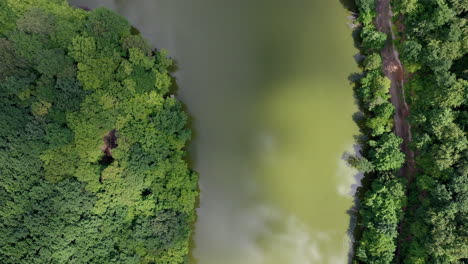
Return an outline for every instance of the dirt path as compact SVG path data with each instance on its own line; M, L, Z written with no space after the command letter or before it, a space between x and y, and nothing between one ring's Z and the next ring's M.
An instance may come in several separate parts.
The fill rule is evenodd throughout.
M394 128L395 134L403 138L403 143L401 146L402 151L405 153L406 159L404 166L400 169L400 175L408 180L408 184L412 182L416 171L414 157L414 152L408 147L412 139L411 128L407 120L409 113L409 108L405 100L404 91L404 71L401 63L399 59L399 55L393 43L395 36L392 30L392 18L393 16L390 5L390 0L377 0L377 12L376 25L378 30L391 36L384 47L381 52L382 59L383 61L384 73L391 81L391 86L390 91L392 104L396 107L396 112L394 118ZM401 239L398 239L396 253L397 262L400 257L401 243ZM404 224L403 220L398 226L398 233L401 234ZM407 197L409 189L408 189L407 187L406 192Z
M400 172L402 176L406 177L411 182L415 172L414 152L408 147L412 139L411 128L407 120L409 113L409 108L405 100L404 91L404 73L402 65L399 59L399 55L393 43L395 36L392 30L392 17L393 15L390 6L390 0L377 0L377 12L376 25L378 30L392 36L388 40L385 46L381 52L385 74L391 81L391 86L390 91L392 104L396 107L396 112L394 118L395 127L394 128L395 134L403 138L403 143L401 147L406 156L406 161Z

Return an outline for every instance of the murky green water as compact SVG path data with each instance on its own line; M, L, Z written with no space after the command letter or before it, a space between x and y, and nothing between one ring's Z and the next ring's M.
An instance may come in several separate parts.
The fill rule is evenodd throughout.
M346 18L347 14L338 0L235 0L72 0L73 3L88 7L107 6L125 16L158 48L165 48L177 62L179 69L175 74L179 87L178 96L183 100L192 116L195 135L191 148L195 168L200 174L201 199L195 231L193 255L198 264L277 264L346 263L349 246L346 234L350 219L346 212L350 207L354 171L349 170L341 159L343 152L351 148L357 129L351 117L356 110L347 76L356 70L352 56L355 52Z

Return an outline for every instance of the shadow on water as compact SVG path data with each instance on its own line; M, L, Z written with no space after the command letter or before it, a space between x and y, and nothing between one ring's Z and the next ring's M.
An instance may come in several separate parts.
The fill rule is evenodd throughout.
M187 114L188 118L186 124L186 128L191 130L191 137L189 142L187 142L187 146L186 150L188 154L185 160L187 163L189 168L194 168L197 161L195 155L194 147L191 143L196 141L198 133L194 124L196 121L195 116L191 115L187 104L185 103L179 98L178 93L180 89L175 73L179 70L178 62L176 59L169 57L173 62L171 66L169 66L168 70L170 74L171 82L170 92L168 96L174 95L178 100L182 107L182 110Z
M348 257L347 263L352 264L356 245L356 241L361 235L361 229L357 227L360 220L359 208L360 202L367 188L362 186L369 186L365 182L368 177L361 172L354 175L355 182L352 186L354 193L352 206L346 211L349 216L349 223L347 233L350 238L350 243L347 257ZM352 118L354 122L359 128L359 134L354 136L355 142L356 142L353 146L353 153L344 152L342 156L342 159L347 162L348 166L352 167L348 162L349 158L353 156L360 158L367 150L362 148L367 144L363 144L367 139L364 135L366 129L364 115L365 114L361 111L353 113ZM356 94L356 90L359 84L359 80L362 78L362 74L358 73L353 73L349 75L348 79L353 87L353 92L355 99L355 104L359 106L361 105Z
M355 2L357 0L339 0L339 1L343 6L346 9L351 12L357 12L357 6Z
M350 216L349 220L349 224L348 228L347 233L350 239L350 243L348 253L348 259L347 263L350 264L353 262L354 253L357 245L355 242L361 237L362 231L358 226L361 217L359 213L360 206L360 202L370 185L369 176L361 172L359 172L354 175L354 184L350 187L354 193L352 206L347 210L347 214ZM347 162L351 156L358 157L362 157L367 150L361 147L367 144L363 144L367 139L363 134L359 134L354 136L356 144L353 145L353 153L344 152L342 156L342 159ZM363 113L361 112L357 112L353 114L353 119L360 129L362 133L362 129L364 125L363 120L364 122ZM353 167L349 164L348 162L348 166Z
M356 240L357 242L362 235L362 228L357 224L361 221L361 217L359 213L360 203L366 192L370 187L371 181L371 175L365 174L359 172L354 176L355 180L358 184L356 187L353 199L353 206L346 212L350 217L348 232L351 242L348 253L348 259L347 263L350 264L353 262L354 253L357 245ZM353 114L352 119L359 129L359 134L354 136L356 144L354 146L354 153L343 153L343 159L347 160L351 154L356 157L366 156L368 149L365 148L367 140L368 129L365 124L364 113L366 110L363 106L357 95L357 91L359 87L360 81L364 76L362 72L357 73L352 73L348 76L348 80L353 88L355 103L358 107L359 111ZM340 0L340 3L349 11L353 13L352 21L350 21L352 30L351 36L354 42L354 47L360 50L362 39L360 36L361 30L360 24L356 22L356 18L358 10L354 0ZM354 59L357 65L360 66L365 56L360 52L354 55Z
M352 263L354 253L355 245L355 232L358 221L359 213L359 204L361 196L360 195L361 186L361 182L365 175L361 172L357 172L353 177L355 183L351 185L351 191L353 194L353 202L351 208L345 212L350 216L349 221L349 226L347 232L350 239L350 243L347 256L348 260L347 261L348 264ZM357 144L353 144L353 153L349 153L347 152L343 153L342 158L348 165L348 166L353 167L347 162L351 156L360 157L361 155L361 145Z
M360 35L361 31L361 27L360 23L356 21L358 13L358 9L355 0L339 0L339 1L344 8L350 12L350 16L348 18L348 25L352 30L352 35L351 33L354 43L354 47L359 50L360 48L360 44L362 40ZM359 60L362 55L361 56L359 52L355 57L356 60Z
M191 129L191 137L189 142L187 142L185 150L187 153L185 160L192 173L199 174L191 169L195 168L196 160L195 155L196 151L194 151L195 146L189 143L196 141L197 135L196 130L194 124L195 120L194 116L190 114L188 107L183 101L179 99L181 105L184 112L187 113L188 118L186 124L186 128ZM187 263L193 264L197 264L198 262L193 253L196 246L195 241L196 224L198 216L195 212L194 217L189 227L192 231L189 242L189 254L187 257ZM178 84L177 79L174 74L179 70L178 63L176 59L170 58L173 62L171 66L168 69L171 79L171 85L170 89L169 96L174 95L177 97L178 92L180 88ZM200 196L197 196L195 203L195 210L200 207ZM199 181L197 181L197 190L199 194L200 192Z
M362 187L369 185L365 183L367 176L361 172L359 172L354 175L354 183L351 187L353 194L353 199L352 206L346 212L349 216L349 223L347 233L350 239L350 243L347 256L348 258L347 263L350 264L353 262L353 258L356 246L356 238L361 237L361 231L357 225L360 221L359 208L360 202L367 188ZM364 135L366 129L364 115L363 111L357 111L352 115L352 119L359 129L359 134L354 136L355 142L356 142L353 146L353 153L344 152L341 159L346 162L348 166L352 167L348 162L349 158L353 156L359 158L368 150L361 148L367 144L363 144L367 139ZM348 79L353 87L353 92L355 99L355 104L360 106L360 103L356 94L356 90L359 84L359 80L362 78L362 74L358 73L353 73L349 75Z
M353 204L351 208L347 212L350 217L348 232L351 242L349 249L347 263L350 264L353 262L354 253L357 245L356 241L358 241L362 235L362 228L357 224L361 221L361 217L359 213L360 206L360 202L371 185L372 181L372 174L357 173L354 177L359 184L354 195ZM364 113L366 110L362 105L357 96L357 90L360 84L359 81L363 76L362 72L358 73L351 73L348 78L350 83L353 87L353 91L356 105L359 107L359 111L353 114L353 120L359 128L359 135L355 135L354 153L343 153L343 159L347 159L351 155L358 157L366 156L368 149L364 148L368 139L366 135L367 135L369 131L364 122ZM356 20L358 13L358 9L355 0L339 0L343 7L350 11L352 15L348 24L352 30L351 36L352 36L354 43L354 47L360 51L354 57L356 64L360 66L365 56L362 54L360 48L362 40L360 35L361 31L361 25Z
M77 8L87 11L91 11L91 9L85 6L76 6Z
M196 246L195 236L196 230L196 225L198 217L198 213L197 215L196 213L193 221L190 225L190 227L192 231L189 242L189 248L188 263L193 264L198 264L198 260L197 259L194 255L194 250ZM195 203L195 207L197 210L200 206L200 197L198 196L196 201ZM200 189L198 185L197 187L199 192L200 192Z
M348 215L350 216L349 227L347 232L351 239L351 244L349 248L347 264L352 264L353 262L354 253L358 244L356 242L361 238L363 229L357 224L361 222L361 215L359 214L360 206L360 202L363 198L365 194L370 187L373 180L372 174L365 174L359 173L355 175L356 181L360 181L360 186L357 187L356 192L354 196L353 202L353 206L347 211Z
M351 243L348 254L348 264L354 263L353 262L354 253L358 244L356 243L361 237L363 232L363 228L359 226L361 219L361 215L359 214L360 202L364 197L365 193L370 189L375 176L373 173L360 173L355 176L356 181L359 181L360 183L355 192L352 207L347 212L350 217L348 233L351 238ZM365 75L362 72L358 73L352 73L348 76L348 80L353 87L354 98L356 104L359 108L359 111L353 114L353 121L359 128L359 135L354 136L356 144L354 146L354 153L343 153L343 159L347 159L351 155L358 157L367 156L367 152L369 151L367 142L369 139L367 135L371 134L365 123L365 115L368 111L364 106L357 93L360 85L360 81ZM359 24L352 30L352 35L354 42L354 46L359 50L362 40L360 36L361 28ZM356 63L359 67L365 57L362 53L358 53L354 57ZM356 6L352 7L349 6L352 1L339 0L348 10L356 10Z

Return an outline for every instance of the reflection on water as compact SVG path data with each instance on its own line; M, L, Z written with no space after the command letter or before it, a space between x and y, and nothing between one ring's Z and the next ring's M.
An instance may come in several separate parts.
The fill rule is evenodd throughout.
M341 255L334 256L332 255L324 256L321 251L320 244L330 242L332 234L317 230L310 230L307 225L299 221L296 217L285 214L271 207L259 205L250 212L250 226L247 227L250 235L246 240L247 244L242 258L228 263L241 263L240 261L244 261L243 263L302 263L306 264L313 263L344 263L345 259ZM348 247L347 241L343 241L343 245L336 245L338 254L341 247Z
M107 6L128 18L155 47L167 49L177 63L178 70L175 74L179 88L178 94L194 118L193 122L195 137L190 148L195 168L200 174L200 206L195 230L193 255L199 264L272 264L345 263L348 250L347 232L349 217L346 212L351 206L355 172L345 166L341 155L353 145L353 136L357 131L351 116L356 110L347 76L355 70L351 34L346 25L347 14L339 1L307 0L196 0L71 0L72 3L90 7Z
M316 230L312 230L308 225L301 221L296 217L280 210L270 205L262 204L256 204L249 208L243 208L241 216L237 217L238 224L227 228L228 230L219 235L224 235L224 239L231 239L231 247L228 252L224 247L226 243L218 244L219 247L211 247L209 251L199 259L199 263L213 263L221 261L228 264L252 263L259 264L282 263L298 263L302 264L323 263L331 264L340 263L346 263L346 255L342 252L347 252L349 245L349 241L348 237L339 232ZM223 230L226 226L220 228L212 227L212 230ZM325 249L326 245L334 249L330 252ZM239 233L233 233L233 230L243 230Z

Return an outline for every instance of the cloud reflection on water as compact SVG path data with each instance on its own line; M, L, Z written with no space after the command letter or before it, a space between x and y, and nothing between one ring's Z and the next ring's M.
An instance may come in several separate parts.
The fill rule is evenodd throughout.
M288 214L268 205L260 205L250 210L249 219L245 219L247 226L241 231L245 235L240 243L244 246L241 250L245 251L240 254L241 258L237 258L233 262L229 261L227 263L272 264L341 264L346 262L346 254L349 244L347 236L343 236L343 241L342 245L336 245L335 254L330 254L330 252L323 252L322 244L331 242L333 234L318 230L311 230L295 216Z

